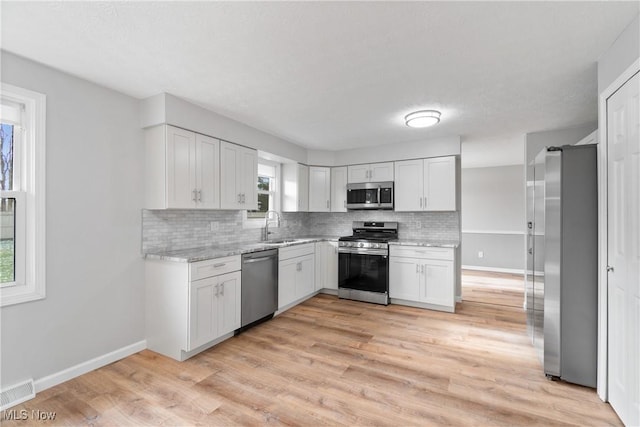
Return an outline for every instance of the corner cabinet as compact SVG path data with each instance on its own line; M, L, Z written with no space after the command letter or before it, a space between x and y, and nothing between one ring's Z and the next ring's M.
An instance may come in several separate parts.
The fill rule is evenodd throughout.
M307 212L309 209L309 166L296 163L286 163L282 165L282 212Z
M215 209L220 208L220 157L220 140L167 125L162 125L145 130L146 169L145 174L145 208L152 209L166 209L171 208L188 209L192 208L209 209Z
M395 211L457 211L457 161L456 156L442 157L395 162Z
M220 168L221 200L220 207L223 209L230 209L257 210L257 151L241 146L224 141L222 141L220 147Z
M241 327L241 256L233 256L192 263L152 260L145 261L146 277L146 327L148 348L166 356L182 361L232 336L235 330Z
M454 248L446 248L391 245L389 263L389 291L392 304L396 303L451 312L455 312L455 297Z
M394 162L385 162L383 163L379 163L355 165L348 166L348 183L380 182L389 181L394 181Z
M329 212L331 207L330 205L331 193L331 168L327 167L321 167L311 166L309 169L309 212Z
M278 284L278 306L279 310L285 310L311 296L315 293L315 243L296 245L279 249Z

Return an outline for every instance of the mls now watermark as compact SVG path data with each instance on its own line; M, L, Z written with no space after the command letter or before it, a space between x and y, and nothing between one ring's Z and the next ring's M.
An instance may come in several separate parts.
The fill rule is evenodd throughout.
M42 421L50 421L55 420L56 416L56 412L52 411L48 411L34 410L29 411L25 409L20 410L14 409L4 410L2 416L2 420L8 421L12 420L17 421L25 421L29 420Z

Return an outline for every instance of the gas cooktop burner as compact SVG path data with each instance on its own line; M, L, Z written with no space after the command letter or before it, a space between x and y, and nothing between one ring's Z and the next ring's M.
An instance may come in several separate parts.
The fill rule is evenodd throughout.
M353 235L339 238L339 247L344 248L379 249L387 249L389 241L396 240L398 232L397 233L398 222L354 222L352 227L353 231Z

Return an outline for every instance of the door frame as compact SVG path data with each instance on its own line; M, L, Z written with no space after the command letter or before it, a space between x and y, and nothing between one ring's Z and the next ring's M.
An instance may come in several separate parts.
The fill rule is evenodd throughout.
M598 149L598 261L598 337L597 394L604 402L608 401L608 299L608 275L607 271L608 255L608 198L607 189L608 167L607 114L607 100L628 80L640 71L640 58L636 58L631 65L612 82L598 97L598 134L599 138Z

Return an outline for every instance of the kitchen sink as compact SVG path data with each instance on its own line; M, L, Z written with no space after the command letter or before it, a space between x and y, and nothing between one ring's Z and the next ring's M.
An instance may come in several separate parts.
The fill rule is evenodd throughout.
M302 239L291 238L287 239L283 239L271 240L263 242L260 242L261 245L268 245L266 246L275 245L279 245L298 242L306 241L309 239Z
M272 245L270 244L276 245L280 244L293 243L300 240L301 239L282 239L278 240L274 240L263 242L261 243L268 245Z

